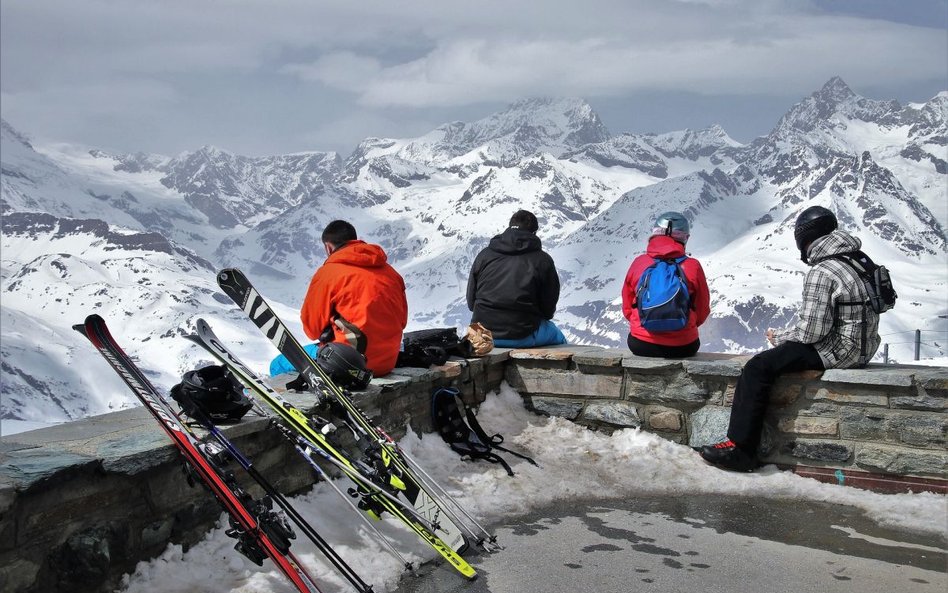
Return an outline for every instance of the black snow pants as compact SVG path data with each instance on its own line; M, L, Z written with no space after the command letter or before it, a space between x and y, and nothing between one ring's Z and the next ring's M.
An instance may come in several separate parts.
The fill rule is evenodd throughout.
M755 454L760 441L765 415L769 403L771 387L781 373L808 370L823 370L824 366L818 353L812 345L795 342L786 342L778 346L757 354L746 363L738 380L735 392L727 435L729 439L750 455Z

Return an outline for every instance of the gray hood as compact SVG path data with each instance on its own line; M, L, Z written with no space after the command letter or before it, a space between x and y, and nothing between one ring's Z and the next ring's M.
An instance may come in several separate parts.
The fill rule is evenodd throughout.
M837 229L828 234L813 241L809 247L807 253L807 261L810 266L814 265L830 257L841 254L854 252L860 249L862 244L860 239L851 235L844 231Z

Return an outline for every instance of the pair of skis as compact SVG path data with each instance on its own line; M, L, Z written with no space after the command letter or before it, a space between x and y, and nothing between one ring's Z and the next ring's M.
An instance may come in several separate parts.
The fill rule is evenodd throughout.
M449 561L465 576L474 576L457 553L442 542L434 532L439 527L429 523L406 501L396 497L396 493L406 488L403 480L378 470L360 460L354 461L330 440L329 435L337 429L329 421L315 418L307 418L305 414L285 399L226 348L203 319L196 321L197 333L187 338L204 348L232 372L269 410L259 410L275 421L275 425L312 467L353 507L352 498L361 498L360 506L354 509L365 518L364 512L376 519L386 510L407 526L427 543L444 554ZM329 463L351 480L356 487L344 494L327 475L317 461L321 459ZM410 570L412 567L367 518L367 524L394 555Z
M497 549L495 538L485 529L380 428L375 425L353 402L350 393L339 388L312 359L242 272L236 269L225 269L218 273L217 282L225 294L233 300L300 373L321 399L354 434L367 466L372 468L378 483L398 484L398 488L389 488L390 492L403 498L413 509L408 518L415 517L423 521L405 521L397 505L389 504L389 499L374 492L370 498L402 520L464 576L474 579L476 572L460 555L472 541L488 552ZM292 429L317 445L321 445L319 428L311 425L300 411L290 412L285 402L241 364L230 364L236 359L222 347L208 346L212 339L198 341L222 362L236 372L255 393L260 394ZM343 471L359 485L360 480L349 471Z
M226 470L222 447L232 455L246 461L232 445L228 446L221 443L215 447L197 437L187 424L182 423L173 409L115 341L103 319L97 315L89 315L83 324L72 326L89 340L159 423L183 457L190 475L196 476L212 493L228 514L231 528L226 534L237 539L236 549L259 566L267 556L301 593L320 593L320 589L289 549L290 542L295 536L283 517L273 511L270 496L255 500L238 485L232 473Z

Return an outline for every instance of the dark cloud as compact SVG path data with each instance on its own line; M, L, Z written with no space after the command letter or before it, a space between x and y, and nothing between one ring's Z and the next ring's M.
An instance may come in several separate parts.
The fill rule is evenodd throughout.
M718 122L742 141L766 132L790 103L812 92L833 75L840 75L858 91L876 90L881 98L922 101L948 86L948 32L930 23L944 21L945 2L894 3L785 0L617 0L453 3L430 1L376 2L243 0L228 2L87 0L83 2L9 0L0 7L0 75L3 118L32 135L122 150L147 150L169 154L209 143L250 155L316 149L350 150L365 135L412 136L422 134L443 121L478 118L509 101L533 95L577 95L602 108L604 120L615 131L661 131Z

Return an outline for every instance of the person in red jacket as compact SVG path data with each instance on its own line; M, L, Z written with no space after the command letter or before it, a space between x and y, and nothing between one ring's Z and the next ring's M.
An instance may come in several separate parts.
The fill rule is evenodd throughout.
M348 343L365 355L367 367L377 376L387 375L394 368L401 344L402 333L407 323L408 308L403 278L387 262L387 256L381 247L358 239L354 228L348 221L336 220L329 223L321 236L328 257L322 266L317 269L311 281L301 309L301 319L305 333L311 339L319 339L321 343L336 342Z
M690 225L682 214L675 212L666 212L658 217L650 237L646 253L639 256L631 263L622 288L623 314L630 322L630 332L627 342L632 353L638 356L676 358L693 356L700 347L698 328L708 318L710 311L709 291L703 269L697 260L686 256L685 246L690 235ZM643 326L639 316L636 291L643 273L657 261L678 259L683 258L679 265L684 275L690 300L690 310L683 328L670 331L650 331Z

